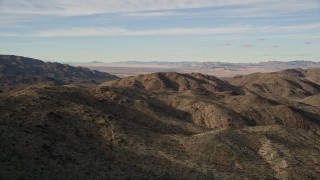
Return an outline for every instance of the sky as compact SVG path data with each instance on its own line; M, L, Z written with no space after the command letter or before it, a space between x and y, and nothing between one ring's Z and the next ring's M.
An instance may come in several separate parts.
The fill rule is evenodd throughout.
M131 61L205 61L238 62L282 61L303 60L320 61L320 0L182 0L42 0L0 0L0 54L11 54L35 58L47 61L68 62L82 62L99 61L108 62Z

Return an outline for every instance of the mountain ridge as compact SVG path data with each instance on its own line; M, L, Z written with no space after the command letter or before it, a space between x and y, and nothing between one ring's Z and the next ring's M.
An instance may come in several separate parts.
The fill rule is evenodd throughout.
M63 64L52 62L45 62L31 58L24 57L11 55L0 55L0 79L1 85L8 85L23 84L27 83L40 82L45 80L49 81L64 82L80 80L99 80L115 79L119 77L112 75L108 73L101 72L87 68L81 67L74 67L67 64Z

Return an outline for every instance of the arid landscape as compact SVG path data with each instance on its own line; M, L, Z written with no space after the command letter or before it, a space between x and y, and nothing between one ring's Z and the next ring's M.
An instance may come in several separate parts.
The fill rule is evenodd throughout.
M57 63L46 63L42 61L18 56L0 55L0 179L320 179L320 69L302 66L278 71L240 75L223 80L207 73L155 72L121 78L108 73Z
M123 179L204 180L219 179L313 180L320 179L320 0L314 0L145 0L0 0L0 180L34 180Z
M306 69L313 68L320 68L320 63L318 62L298 60L296 61L285 62L279 61L271 61L256 63L237 63L215 62L202 62L180 61L178 62L160 61L145 62L137 61L120 62L106 63L97 61L85 63L71 63L72 65L77 66L87 67L88 68L110 73L116 75L120 77L125 77L138 75L143 74L148 74L158 72L170 72L189 73L196 72L215 76L221 78L226 78L228 79L235 76L244 75L260 72L273 72L288 69L302 68Z

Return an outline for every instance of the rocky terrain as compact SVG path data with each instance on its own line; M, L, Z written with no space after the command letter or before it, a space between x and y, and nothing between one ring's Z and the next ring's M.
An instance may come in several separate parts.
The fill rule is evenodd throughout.
M44 81L58 83L74 81L107 80L113 79L117 79L117 77L113 75L106 73L81 67L76 67L65 64L46 62L48 63L38 60L19 56L7 55L0 55L0 87L16 85L32 84L38 82L42 82Z
M298 68L296 69L289 69L277 72L267 73L257 73L244 76L238 76L234 78L230 81L232 85L233 84L239 86L243 86L257 93L266 93L275 97L280 98L280 97L285 98L300 100L304 98L309 98L311 96L319 94L320 88L319 83L320 73L320 69L302 69Z
M274 73L256 74L234 78L230 83L212 76L197 73L185 74L172 72L148 74L108 81L94 87L84 87L76 83L64 84L53 84L45 82L14 88L0 92L0 179L170 179L320 179L320 118L319 99L320 89L319 78L320 70L316 69L308 70L292 69Z

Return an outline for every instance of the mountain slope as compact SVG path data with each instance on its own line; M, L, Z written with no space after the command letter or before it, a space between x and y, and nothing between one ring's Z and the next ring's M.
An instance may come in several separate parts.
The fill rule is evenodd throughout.
M253 173L260 174L260 177L269 178L285 179L318 178L320 170L318 164L319 158L319 137L320 136L308 133L300 129L295 129L278 126L264 126L260 127L245 128L240 130L221 131L199 134L192 136L188 141L186 146L190 155L200 161L205 161L209 164L222 164L226 167L246 173ZM249 176L240 175L240 177L247 177ZM219 178L226 178L224 175ZM227 177L231 179L236 177Z
M305 78L312 82L319 84L320 84L320 68L311 68L313 69L309 69L305 70Z
M42 61L24 57L8 55L0 55L0 86L22 84L38 82L47 81L67 82L71 80L90 80L101 79L105 80L110 79L116 79L117 77L113 75L86 68L80 67L74 67L66 64L54 63L46 63Z
M268 97L262 96L258 94L243 90L231 85L224 81L218 80L215 77L196 74L198 76L203 78L194 82L195 74L188 75L176 73L154 73L152 74L142 75L135 77L131 77L104 83L97 88L98 96L109 101L118 103L128 105L132 108L137 108L143 111L153 114L158 113L159 109L170 112L170 108L185 112L185 119L202 127L216 129L238 127L245 127L257 125L287 125L295 127L301 127L318 128L320 123L317 119L319 111L311 108L309 112L307 107L298 104L294 104ZM173 87L171 82L175 83Z
M212 179L315 179L320 178L320 109L314 106L290 100L280 100L266 94L260 94L235 86L211 76L198 74L156 73L105 82L93 89L80 87L75 85L35 85L11 89L0 94L0 177L4 179L74 179L78 178L101 179Z
M302 98L302 102L307 104L320 107L320 94L315 94L317 95L310 96L303 99Z
M317 80L310 80L315 79L319 75L314 75L314 77L311 77L307 70L299 69L288 69L290 70L285 70L277 72L271 73L257 73L244 76L235 77L230 83L237 86L243 86L255 92L260 93L264 93L271 94L276 97L281 97L295 99L303 98L320 93L320 86L317 82ZM316 70L320 72L320 69Z

